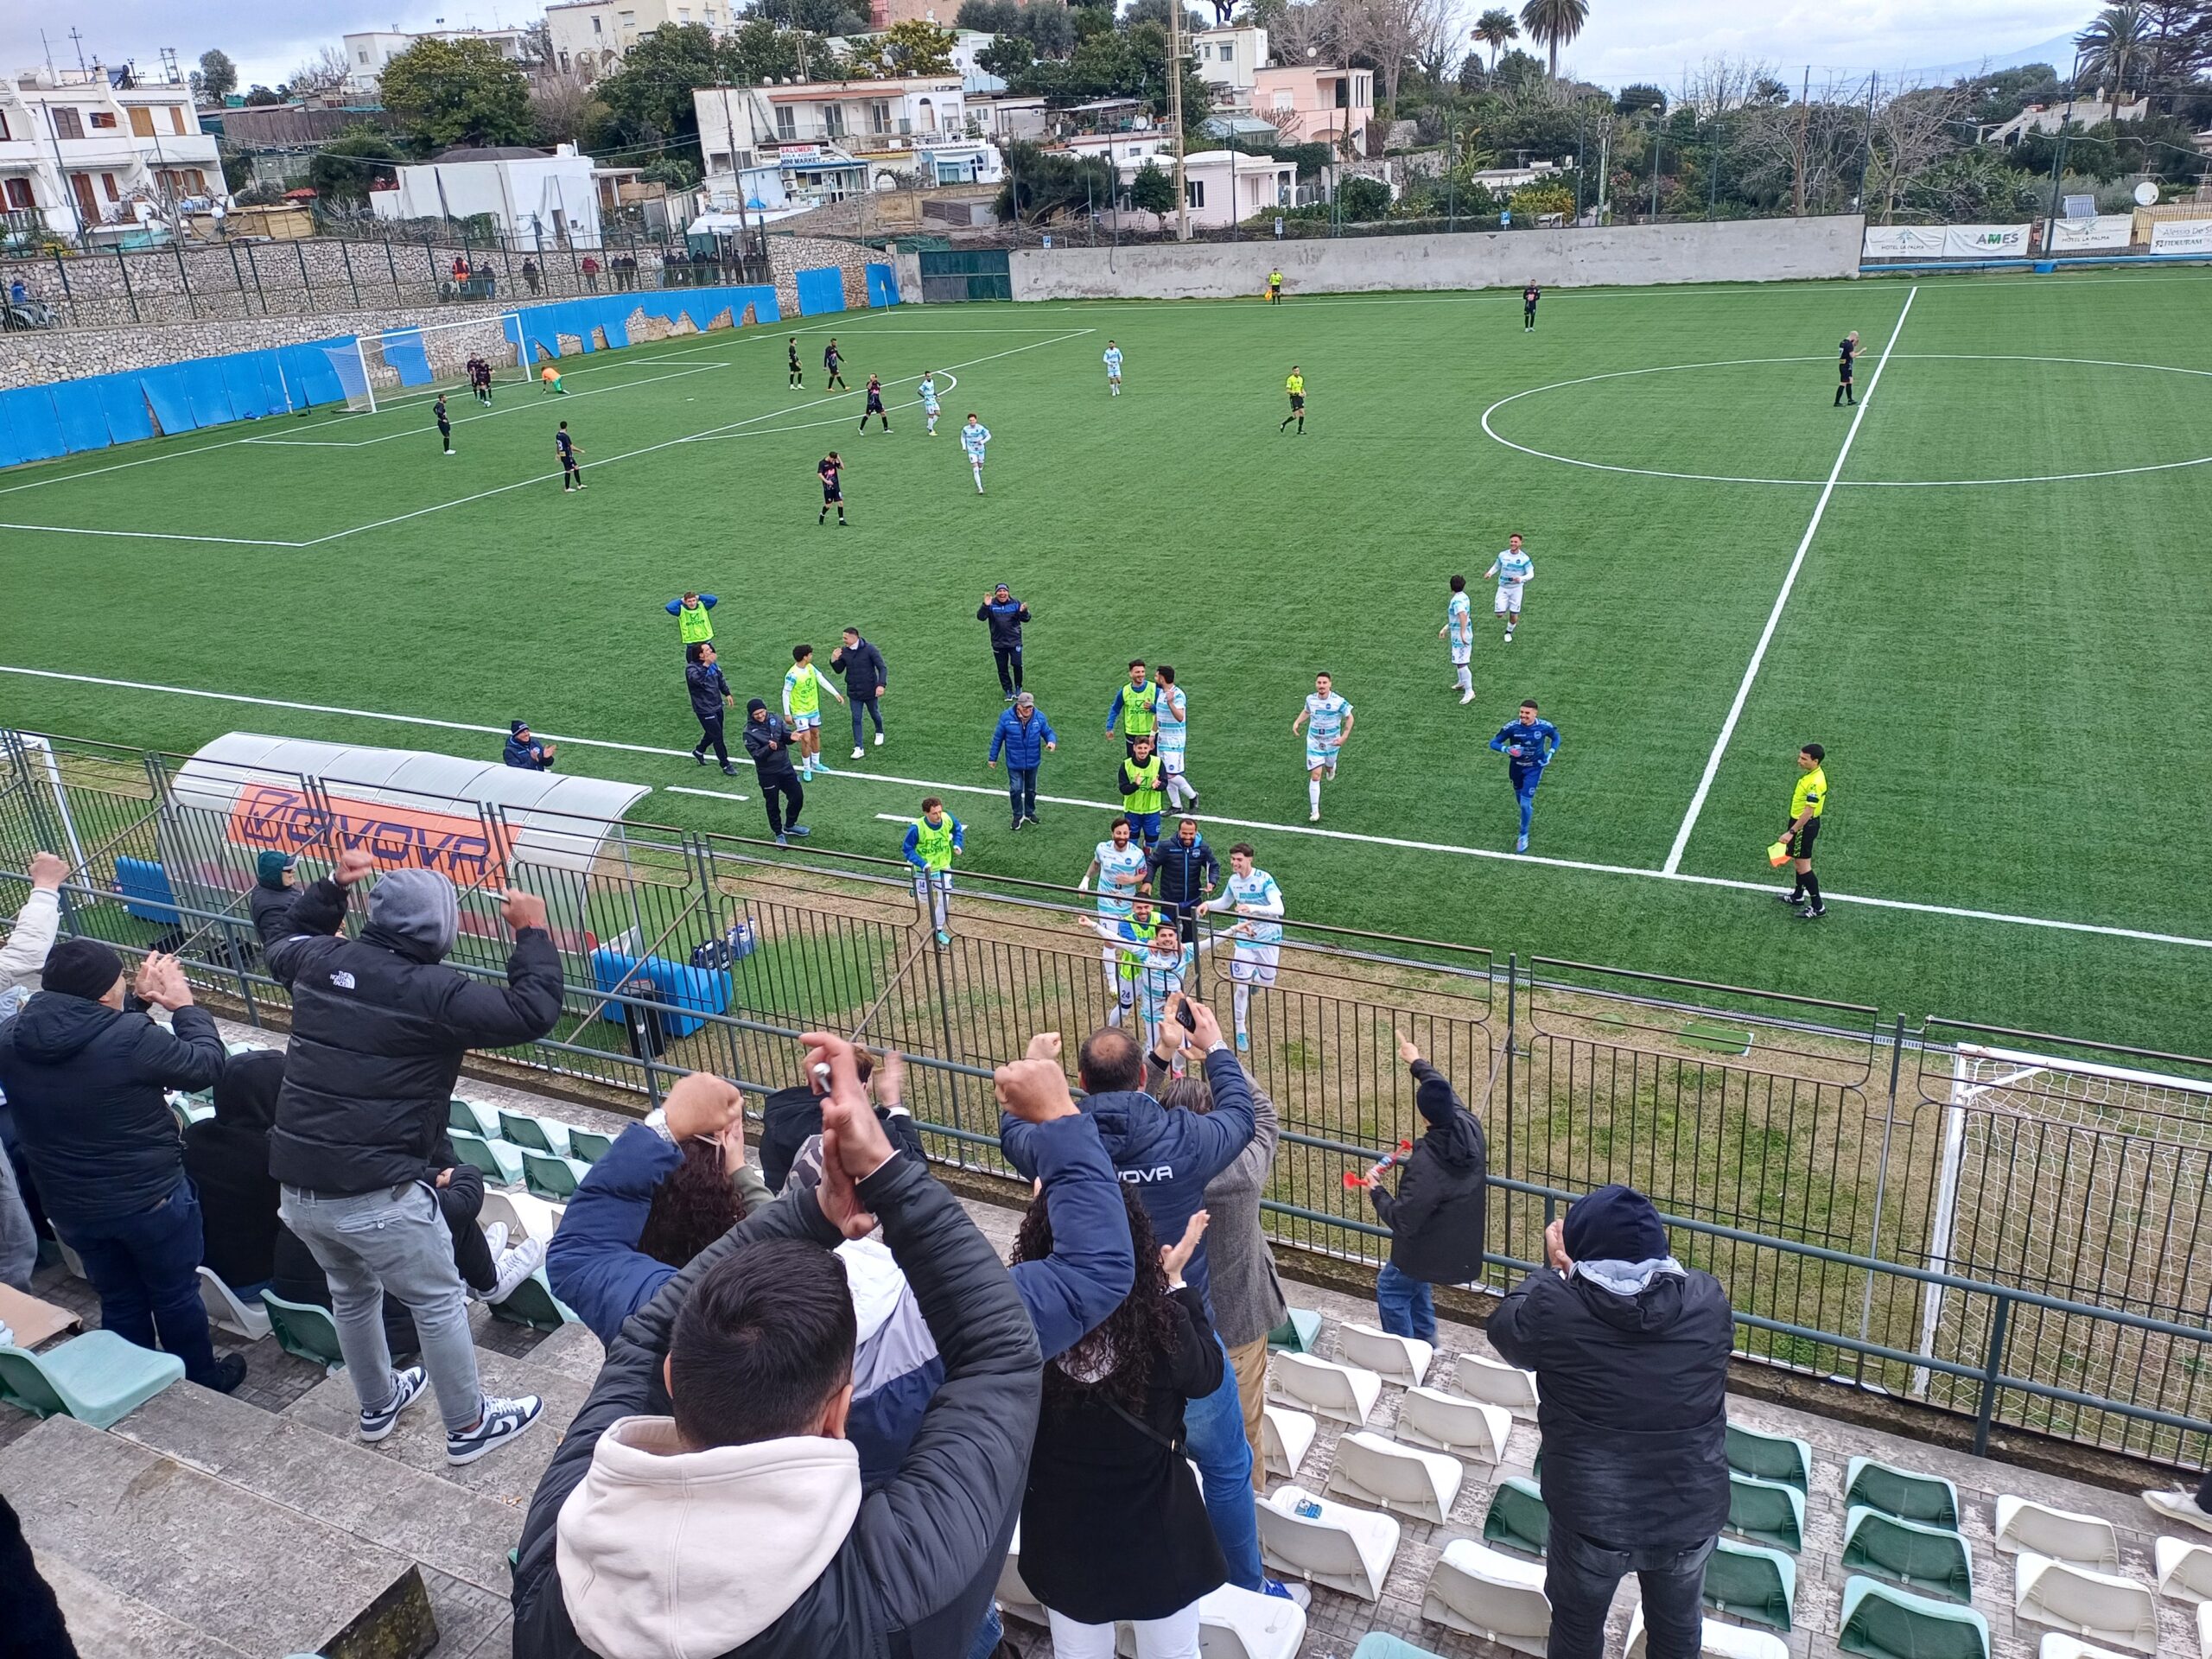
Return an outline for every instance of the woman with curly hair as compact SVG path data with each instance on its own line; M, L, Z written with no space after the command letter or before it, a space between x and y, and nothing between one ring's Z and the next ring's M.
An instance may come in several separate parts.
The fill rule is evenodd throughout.
M1201 1210L1177 1244L1162 1249L1135 1192L1122 1188L1136 1266L1135 1286L1104 1322L1047 1363L1021 1518L1020 1572L1048 1611L1056 1659L1104 1659L1115 1652L1116 1620L1133 1622L1139 1659L1197 1659L1199 1598L1227 1582L1226 1566L1185 1450L1184 1403L1211 1395L1221 1384L1224 1363L1199 1294L1183 1282L1182 1271L1203 1235L1207 1217ZM1042 1199L1032 1203L1014 1246L1015 1262L1041 1260L1053 1249L1050 1221Z

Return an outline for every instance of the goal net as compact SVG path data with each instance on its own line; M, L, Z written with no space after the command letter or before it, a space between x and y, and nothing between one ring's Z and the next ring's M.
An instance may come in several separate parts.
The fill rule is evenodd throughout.
M324 349L345 392L347 408L370 410L418 391L423 393L467 384L468 364L480 359L497 375L525 365L522 319L515 313L504 311L435 323L397 325Z
M1965 1277L2186 1325L2202 1325L2212 1284L2212 1075L2178 1075L2015 1049L1959 1043L1942 1107L1941 1160L1928 1209L1929 1266ZM2012 1305L2003 1364L2008 1375L2200 1419L2212 1404L2212 1346L2024 1304ZM2177 1430L2044 1395L2007 1395L2006 1419L2074 1438L2170 1459L2182 1450ZM1919 1352L1980 1367L1987 1357L1993 1298L1929 1286L1922 1299ZM1974 1409L1980 1382L1921 1368L1913 1374L1913 1393L1961 1409Z

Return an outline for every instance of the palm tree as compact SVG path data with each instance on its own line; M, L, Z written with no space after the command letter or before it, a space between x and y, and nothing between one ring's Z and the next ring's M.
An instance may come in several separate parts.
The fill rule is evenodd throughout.
M1491 73L1495 75L1500 50L1520 35L1520 24L1510 11L1503 8L1492 8L1483 12L1470 33L1474 38L1489 45L1491 51Z
M1587 0L1526 0L1521 13L1521 21L1531 39L1548 48L1548 73L1554 79L1557 79L1560 47L1572 41L1586 24L1589 10Z
M2152 29L2142 5L2132 3L2106 7L2074 42L2083 52L2082 66L2112 86L2112 101L2117 105L2125 91L2131 62L2143 55L2148 48Z

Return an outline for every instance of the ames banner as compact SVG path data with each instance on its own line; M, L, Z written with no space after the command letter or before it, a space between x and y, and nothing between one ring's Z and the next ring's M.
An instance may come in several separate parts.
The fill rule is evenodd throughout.
M2024 257L2030 250L2031 226L2027 224L1953 226L1942 227L1942 257L1948 258L1974 258Z

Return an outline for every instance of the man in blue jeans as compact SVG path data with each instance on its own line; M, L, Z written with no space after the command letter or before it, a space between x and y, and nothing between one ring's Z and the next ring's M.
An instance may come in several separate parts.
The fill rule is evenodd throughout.
M1549 1518L1545 1590L1551 1605L1550 1659L1601 1659L1607 1611L1622 1576L1635 1571L1640 1580L1649 1659L1695 1659L1700 1650L1702 1588L1707 1561L1730 1510L1725 1399L1734 1325L1726 1292L1711 1274L1685 1268L1672 1257L1665 1229L1649 1198L1626 1186L1611 1185L1584 1197L1546 1230L1546 1260L1491 1313L1486 1333L1506 1362L1536 1373L1543 1457L1541 1484Z
M1415 1104L1427 1128L1400 1162L1402 1173L1395 1195L1371 1174L1363 1181L1379 1220L1391 1231L1390 1256L1377 1275L1376 1295L1381 1325L1386 1332L1434 1344L1437 1337L1432 1286L1469 1283L1483 1277L1486 1208L1486 1145L1480 1122L1463 1106L1447 1079L1425 1059L1403 1032L1396 1033L1401 1058L1408 1066L1416 1088Z
M1135 1189L1159 1237L1177 1239L1203 1202L1206 1184L1236 1159L1252 1136L1255 1122L1249 1083L1209 1007L1193 1000L1192 1042L1205 1053L1205 1068L1214 1105L1211 1113L1169 1112L1142 1089L1144 1053L1133 1035L1121 1027L1102 1027L1084 1042L1078 1058L1082 1112L1092 1119L1122 1180ZM1243 1589L1288 1597L1293 1592L1263 1575L1250 1476L1252 1464L1233 1367L1225 1363L1222 1383L1211 1395L1185 1405L1186 1450L1199 1471L1205 1503L1232 1582ZM1002 1112L1001 1145L1007 1158L1027 1177L1035 1174L1034 1128ZM1203 1242L1184 1269L1185 1281L1206 1298L1210 1279ZM1027 1058L1059 1060L1059 1033L1044 1033L1031 1040Z
M1035 813L1037 780L1043 752L1057 749L1056 734L1038 709L1033 695L1021 690L998 719L990 744L987 766L995 769L1003 756L1007 766L1013 831L1039 824Z
M175 957L151 954L138 972L134 988L140 1005L171 1010L171 1031L126 1005L125 975L118 954L99 940L73 937L54 946L42 966L42 987L0 1031L0 1079L37 1190L60 1237L78 1252L100 1298L102 1325L138 1346L162 1349L181 1360L191 1380L225 1393L236 1388L247 1371L243 1356L215 1357L197 1280L203 1243L200 1207L182 1166L181 1146L163 1090L212 1087L226 1066L226 1049L213 1020L198 1007Z

